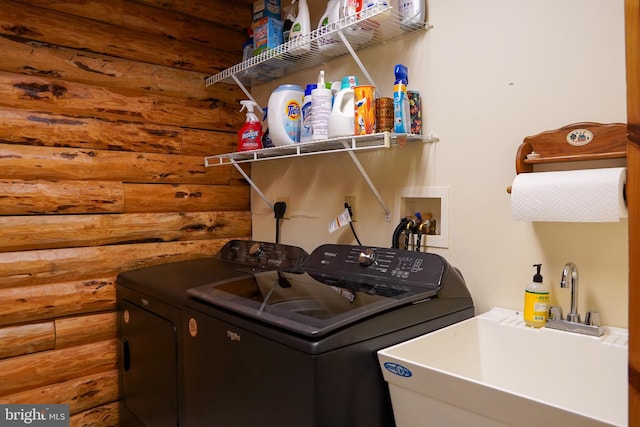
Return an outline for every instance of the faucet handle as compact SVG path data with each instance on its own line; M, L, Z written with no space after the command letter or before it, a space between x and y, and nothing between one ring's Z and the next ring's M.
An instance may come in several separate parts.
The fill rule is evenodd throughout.
M559 306L553 306L549 308L548 318L552 320L562 320L562 308Z
M600 317L599 313L597 312L587 312L585 319L585 324L592 326L601 326Z

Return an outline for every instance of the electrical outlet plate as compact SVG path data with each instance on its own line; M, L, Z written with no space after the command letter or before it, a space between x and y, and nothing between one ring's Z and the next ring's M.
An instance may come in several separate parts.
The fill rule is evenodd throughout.
M350 204L352 213L351 218L352 222L356 222L359 211L357 204L358 200L357 196L353 195L345 195L344 198L344 203Z
M277 197L275 202L284 202L286 205L286 209L283 216L283 219L290 219L291 206L289 197Z

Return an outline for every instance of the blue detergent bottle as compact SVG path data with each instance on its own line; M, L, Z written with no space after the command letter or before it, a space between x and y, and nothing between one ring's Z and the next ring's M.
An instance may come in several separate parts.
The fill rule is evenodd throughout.
M407 94L408 76L408 68L402 64L396 64L394 69L395 81L393 91L394 119L394 133L410 133L410 115L409 102Z

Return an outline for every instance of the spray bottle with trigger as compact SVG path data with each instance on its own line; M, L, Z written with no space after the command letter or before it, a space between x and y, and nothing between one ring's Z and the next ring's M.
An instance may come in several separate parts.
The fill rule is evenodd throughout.
M253 111L254 111L254 107L258 106L256 102L251 100L242 100L240 102L242 106L240 111L247 110L245 123L238 132L238 151L245 151L263 148L262 147L262 126L258 118Z

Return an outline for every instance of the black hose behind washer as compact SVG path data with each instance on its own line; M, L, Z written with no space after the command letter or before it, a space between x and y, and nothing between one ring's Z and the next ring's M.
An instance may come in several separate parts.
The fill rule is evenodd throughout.
M400 236L405 229L410 220L407 218L402 218L400 222L396 227L393 233L392 238L392 248L396 248L399 249L400 245L399 240Z

